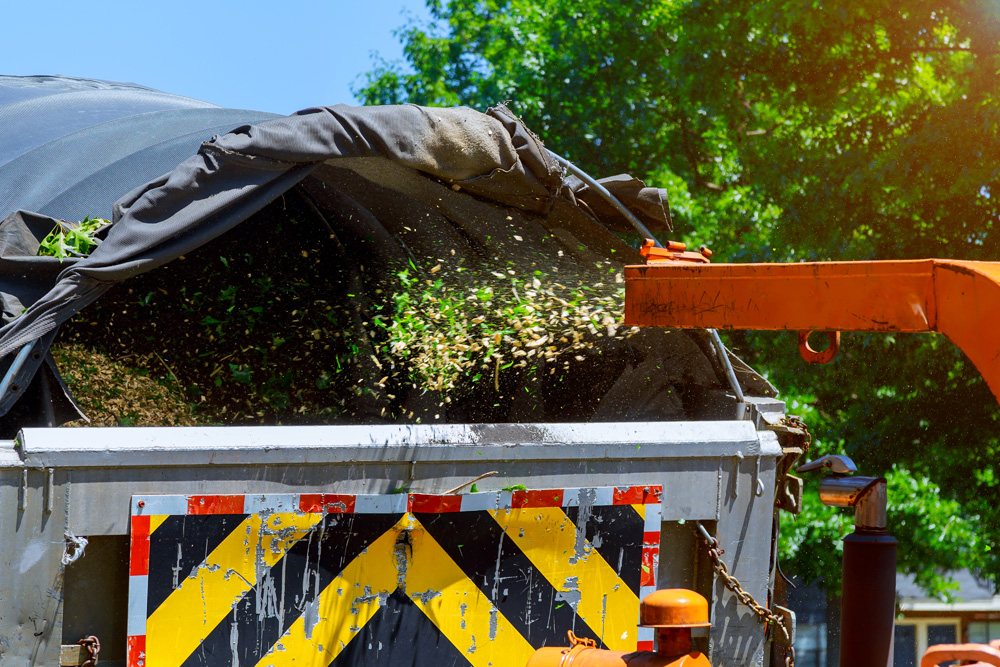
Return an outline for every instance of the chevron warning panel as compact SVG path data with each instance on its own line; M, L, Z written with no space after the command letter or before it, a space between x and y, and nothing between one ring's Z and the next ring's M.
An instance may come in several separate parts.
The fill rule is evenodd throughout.
M652 630L637 628L639 599L654 589L659 546L660 487L645 486L493 492L458 495L401 495L297 494L133 497L128 628L128 667L352 667L358 665L426 665L430 667L524 665L535 648L564 643L567 629L615 650L652 649Z

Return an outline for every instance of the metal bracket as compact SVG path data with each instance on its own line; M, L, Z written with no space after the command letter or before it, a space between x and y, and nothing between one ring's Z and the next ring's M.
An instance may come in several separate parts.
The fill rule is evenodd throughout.
M773 640L779 646L783 648L791 648L795 645L796 631L796 617L795 612L790 609L774 604L773 609L774 613L782 618L785 627L788 633L788 642L786 643L785 633L779 632L772 633Z
M731 497L734 499L738 498L739 494L739 487L740 465L741 462L744 458L742 451L737 451L736 455L732 457L733 463L733 481L731 487Z
M828 338L828 346L824 349L820 351L815 350L810 344L809 339L813 331L800 331L798 334L798 342L800 354L805 362L816 364L827 364L833 361L839 352L841 335L839 331L831 332L833 331L821 332Z
M22 470L21 491L21 496L19 508L22 512L27 511L28 485L28 469L26 468Z
M81 667L89 658L89 653L82 645L76 644L70 645L61 645L60 650L60 660L59 665L62 667Z
M805 445L810 437L806 429L792 421L789 416L783 413L761 413L763 423L762 428L775 432L779 436L779 441L784 448L795 447L805 450Z
M54 494L55 490L54 477L54 468L47 468L46 471L45 513L52 513L54 508Z
M857 471L857 466L850 458L845 455L825 455L825 456L802 465L797 468L797 472L803 473L820 470L825 468L838 475L842 475L851 474Z
M777 499L777 507L781 510L787 511L793 514L799 514L802 509L803 487L803 482L802 478L791 475L786 475L781 483Z

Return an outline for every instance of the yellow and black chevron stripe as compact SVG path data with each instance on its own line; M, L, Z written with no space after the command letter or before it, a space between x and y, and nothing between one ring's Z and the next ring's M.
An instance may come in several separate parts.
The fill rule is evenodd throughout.
M659 536L659 493L654 487L643 487L642 499L621 489L560 489L558 495L497 493L460 496L218 496L206 497L148 496L134 498L129 623L129 667L248 667L374 665L523 665L537 647L564 643L567 629L617 650L648 648L651 638L637 635L638 602L643 593L652 590ZM578 502L600 496L610 503Z

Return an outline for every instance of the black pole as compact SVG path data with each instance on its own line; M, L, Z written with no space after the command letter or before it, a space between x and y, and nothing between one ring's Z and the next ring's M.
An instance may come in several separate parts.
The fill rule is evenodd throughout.
M844 539L840 649L839 664L843 667L891 667L893 659L894 621L896 599L896 540L885 532L856 531Z

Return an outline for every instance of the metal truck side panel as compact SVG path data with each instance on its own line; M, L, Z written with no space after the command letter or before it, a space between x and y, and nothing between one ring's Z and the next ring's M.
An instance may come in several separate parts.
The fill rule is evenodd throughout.
M120 553L127 536L131 496L141 494L386 493L405 485L410 492L440 493L493 469L502 473L476 483L482 492L520 483L530 488L585 487L662 484L663 531L660 547L660 586L685 585L710 598L713 618L710 655L715 664L763 664L764 626L715 579L689 522L697 519L714 525L730 569L756 599L767 600L776 460L782 453L772 432L757 432L752 421L704 422L338 427L263 427L192 429L25 429L15 451L9 443L0 444L0 507L7 518L0 532L0 657L5 664L57 665L60 643L74 643L79 637L62 635L62 577L78 586L83 576L92 584L85 599L74 589L65 590L65 605L75 633L84 630L80 619L91 619L86 631L102 638L101 664L114 666L126 653L119 616L127 617L127 597L121 594L128 567L113 563L94 564L88 552L73 565L61 566L67 532L101 541L94 554ZM45 544L44 556L19 568L30 544ZM23 512L20 479L29 470L29 491ZM54 470L51 496L47 492L49 467ZM35 590L35 602L25 595Z

